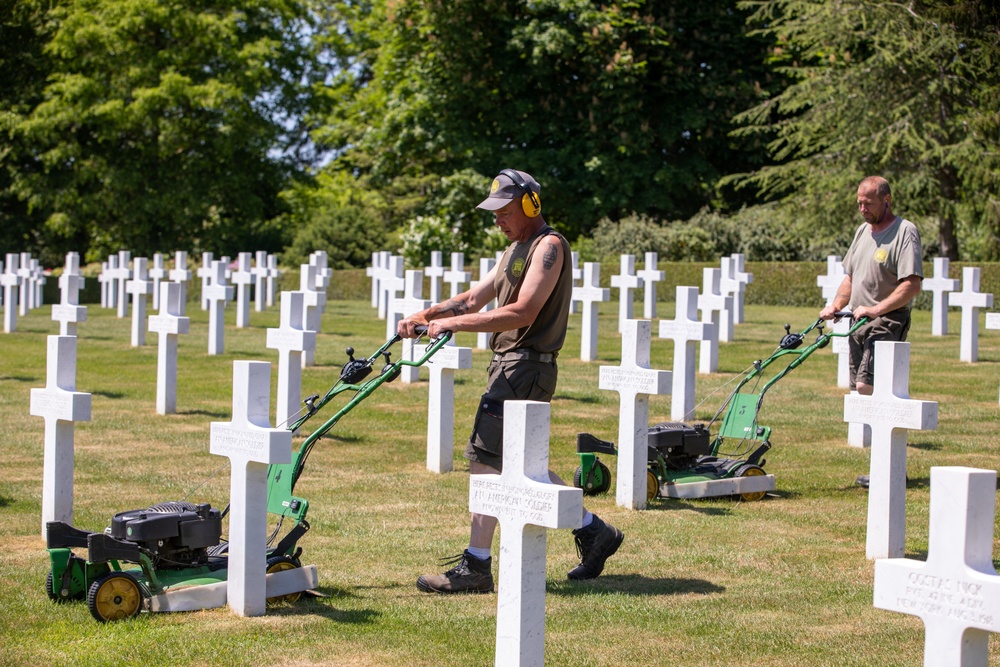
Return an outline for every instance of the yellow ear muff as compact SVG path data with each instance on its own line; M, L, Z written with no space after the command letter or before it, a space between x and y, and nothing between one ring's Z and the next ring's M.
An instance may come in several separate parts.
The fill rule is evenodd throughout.
M541 211L541 202L538 194L531 192L523 195L521 199L521 206L524 213L527 217L532 218L537 217Z

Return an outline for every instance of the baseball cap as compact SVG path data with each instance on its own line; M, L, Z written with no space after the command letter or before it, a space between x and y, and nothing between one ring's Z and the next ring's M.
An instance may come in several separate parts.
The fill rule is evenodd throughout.
M492 181L489 196L479 204L476 208L493 211L498 210L515 200L519 200L526 193L508 176L502 173ZM540 184L529 174L520 170L516 171L529 189L535 193L540 193Z

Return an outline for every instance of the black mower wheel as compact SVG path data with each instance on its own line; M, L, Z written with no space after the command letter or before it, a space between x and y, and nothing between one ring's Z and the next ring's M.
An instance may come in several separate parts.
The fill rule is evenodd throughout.
M142 589L137 579L131 573L120 571L113 571L94 581L89 590L87 597L88 608L95 619L101 622L116 621L134 617L141 611L143 599Z
M45 584L45 588L48 598L52 601L57 603L65 601L54 589L53 573L49 571L46 576Z
M650 470L647 470L647 490L646 494L647 498L647 502L656 499L659 495L659 481L654 472Z
M302 566L296 559L285 555L280 556L274 556L268 559L266 565L266 573L273 573L297 568ZM297 592L286 595L267 598L267 603L274 604L282 602L293 603L297 601L301 596L302 592Z
M599 460L596 460L593 470L592 479L588 487L584 483L582 466L578 467L574 475L574 486L583 490L584 495L599 495L607 492L611 485L611 473L607 466Z
M734 477L746 477L763 476L766 474L762 467L752 464L746 464L737 469ZM766 496L766 491L760 491L758 492L752 492L737 494L737 498L750 502L760 501Z

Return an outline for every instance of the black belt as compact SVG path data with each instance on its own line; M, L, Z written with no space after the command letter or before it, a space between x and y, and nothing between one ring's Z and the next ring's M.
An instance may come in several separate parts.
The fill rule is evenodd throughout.
M523 360L527 360L545 363L551 363L555 361L556 355L552 353L540 353L536 351L522 348L504 353L494 353L491 361L496 362Z

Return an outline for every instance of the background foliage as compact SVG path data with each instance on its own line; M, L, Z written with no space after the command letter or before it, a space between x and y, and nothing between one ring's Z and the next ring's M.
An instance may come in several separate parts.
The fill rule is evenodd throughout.
M249 249L284 251L291 260L323 244L335 263L358 266L376 249L404 250L410 265L420 265L434 248L492 255L491 216L473 208L501 167L529 170L541 183L545 218L582 247L605 248L609 230L647 228L663 258L694 259L741 250L751 259L817 260L842 251L859 220L854 210L855 185L865 174L882 173L894 186L895 209L922 227L926 254L969 260L1000 259L1000 10L988 0L928 0L911 3L795 0L638 0L597 4L580 0L336 0L208 0L193 5L172 0L0 0L0 197L1 251L31 250L51 267L71 248L93 260L121 247L139 255L181 248L231 254Z

